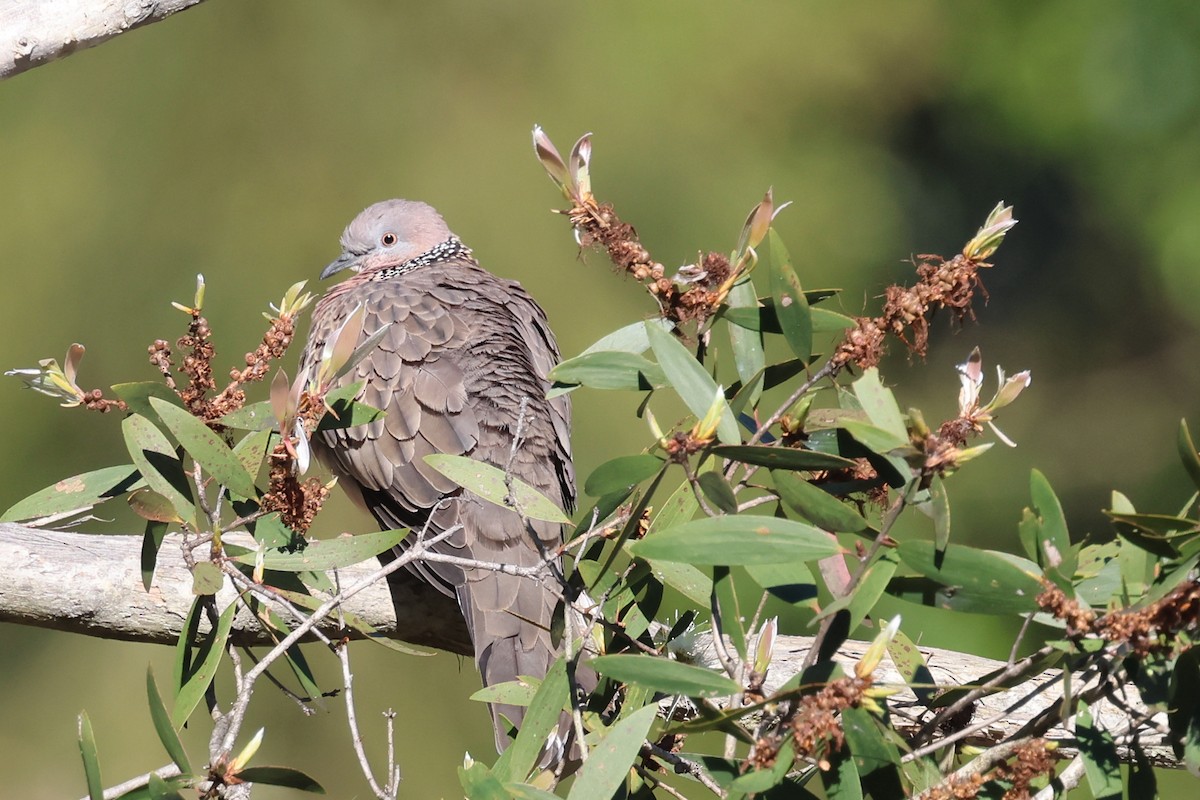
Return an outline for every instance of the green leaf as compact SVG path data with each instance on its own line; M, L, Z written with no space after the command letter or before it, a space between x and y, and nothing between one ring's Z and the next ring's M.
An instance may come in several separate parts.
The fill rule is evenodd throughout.
M768 302L756 308L744 307L726 309L722 316L735 326L765 333L783 334L783 331L772 300L768 298ZM813 333L835 333L854 327L857 322L851 317L822 308L811 306L813 293L805 292L807 300L810 304L809 310Z
M103 800L104 790L98 758L98 754L92 727L86 711L81 711L78 718L78 728L79 746L84 767L88 790L89 800Z
M146 679L147 694L151 717L157 734L168 755L183 773L190 773L192 769L185 750L178 736L176 729L172 726L170 716L161 698L154 679L152 669L148 667Z
M168 531L167 523L148 521L144 532L140 554L140 566L144 590L149 591L156 566L157 554Z
M801 288L799 279L792 267L787 250L778 234L772 229L769 233L770 284L776 311L784 337L792 351L801 359L809 359L812 349L812 321L807 300Z
M152 397L149 401L168 429L188 454L211 476L233 493L251 499L256 493L253 480L228 446L206 425L187 411L157 398Z
M860 775L864 778L877 770L890 767L898 769L900 762L900 755L895 746L885 738L880 722L863 708L847 708L842 711L842 723L847 743L853 756Z
M511 797L502 784L482 762L471 761L468 765L458 767L458 777L468 800L511 800Z
M130 457L149 487L171 501L181 519L190 520L195 516L190 487L182 466L170 442L158 427L146 417L133 414L122 420L122 432Z
M442 474L483 499L500 506L514 510L531 519L570 525L570 519L555 503L527 484L515 478L511 478L511 501L504 471L486 463L468 457L443 454L432 454L424 457L425 462Z
M480 702L493 703L521 706L528 706L537 692L540 682L532 682L519 678L515 680L486 686L472 694L469 699Z
M139 477L134 465L121 465L101 469L66 478L27 497L10 507L0 518L0 522L16 522L71 512L83 512L108 499L127 491Z
M898 560L894 553L885 551L867 570L859 582L857 587L851 596L847 607L850 613L849 630L854 630L873 610L880 597L884 594L890 581L898 567Z
M624 782L656 716L657 706L652 704L642 708L613 725L599 742L591 750L588 759L580 770L568 795L568 800L612 800L614 795Z
M218 423L226 427L242 430L256 431L271 430L277 427L278 423L269 400L246 405L218 419Z
M192 603L184 623L181 634L176 643L173 662L172 687L176 695L185 682L193 673L193 651L192 644L197 635L202 609L201 599L197 597Z
M364 534L310 542L303 550L292 552L269 550L264 554L264 565L266 569L289 572L321 571L346 567L366 560L397 546L410 532L406 529ZM235 561L252 566L256 563L256 553L250 552L236 556Z
M317 430L321 431L353 427L370 423L386 416L386 412L354 399L363 388L364 382L360 381L352 384L336 388L328 392L325 397L325 402L329 409L318 424Z
M823 532L803 523L772 517L743 514L708 518L692 521L634 543L630 547L631 553L642 558L681 562L699 565L743 565L818 560L841 552L841 547Z
M221 660L236 611L238 603L231 603L220 616L215 630L209 633L205 657L180 689L173 706L171 716L171 724L177 730L182 728L201 699L215 676L218 667Z
M663 459L647 453L614 458L598 466L589 476L584 485L584 490L589 496L599 497L627 489L656 474L664 465Z
M1038 578L1015 564L1004 555L990 551L952 544L940 555L932 542L908 541L900 544L897 551L902 561L913 570L942 584L954 588L955 609L995 614L1023 613L1037 610L1036 597L1043 591Z
M150 522L173 523L179 524L183 522L171 501L162 495L149 488L143 488L132 491L127 497L127 501L131 509L140 517Z
M647 324L648 337L659 364L670 383L688 408L699 419L703 419L712 407L717 391L717 384L705 369L672 334L665 332L658 326ZM730 409L725 405L721 410L716 436L723 444L736 444L741 441L737 424Z
M650 346L644 322L639 321L627 325L602 337L584 350L581 354L605 351L619 351L639 354L645 352ZM658 318L649 322L669 332L674 327L669 321Z
M223 587L224 577L219 567L212 562L204 561L196 564L192 571L193 584L192 588L193 594L200 596L216 594Z
M1200 455L1190 434L1186 419L1182 419L1177 442L1180 457L1184 467L1196 487L1200 490Z
M736 370L742 384L749 384L765 367L765 359L761 332L730 324L728 331ZM752 281L748 279L734 285L728 294L726 300L730 308L746 307L743 310L757 312L757 297ZM755 407L762 390L762 384L744 400L751 408Z
M532 786L527 784L511 783L507 783L503 786L511 795L516 800L558 800L557 795L552 793Z
M653 576L662 583L676 590L700 607L704 607L708 604L713 582L706 574L690 564L658 560L648 560Z
M831 769L821 773L826 795L829 800L863 800L863 794L861 780L854 759L844 748L840 753L832 754L831 763Z
M668 380L660 367L639 354L620 351L598 351L583 354L559 363L549 372L548 377L555 385L580 385L596 389L625 390L645 390L665 386Z
M625 683L636 683L664 693L707 698L732 695L740 691L740 686L721 672L649 655L616 654L599 656L591 660L591 664L597 672Z
M690 483L685 479L674 491L671 495L658 509L652 518L647 533L648 535L671 528L678 524L691 520L699 509L699 504Z
M839 532L859 532L869 527L867 521L854 509L813 484L788 471L774 470L771 474L780 497L787 506L816 526L825 530Z
M280 786L317 794L326 794L324 788L315 780L303 772L289 767L275 766L257 766L245 768L238 773L238 777L245 782L259 784Z
M278 441L276 433L272 430L251 431L234 445L233 451L247 473L253 479L257 477L261 471L263 465L267 460L274 446Z
M726 513L735 514L738 509L737 499L730 484L719 471L708 471L699 475L697 480L704 495L717 509Z
M901 631L897 630L887 645L887 649L898 671L920 702L925 703L934 691L935 680L917 646Z
M1076 736L1084 763L1086 777L1093 797L1097 800L1105 800L1122 797L1124 788L1116 746L1110 734L1105 730L1094 725L1090 710L1086 703L1081 703L1081 707L1075 721Z
M1077 557L1072 547L1062 506L1045 476L1036 468L1031 473L1031 496L1034 510L1038 516L1040 525L1037 556L1033 559L1065 589L1070 587L1071 577L1075 574ZM1054 549L1060 562L1057 566L1051 566L1051 557L1047 550L1047 545Z
M811 471L843 469L856 466L854 461L827 453L779 446L721 445L711 449L714 455L743 463L766 467L772 469Z
M896 440L908 444L909 437L902 413L891 390L883 386L878 369L873 367L864 371L863 375L852 384L855 396L863 409L874 426L885 431Z
M565 659L560 657L548 670L526 712L516 739L501 755L492 770L496 778L501 781L523 781L534 767L550 733L557 728L564 708L569 700L569 686L567 678Z
M1169 690L1170 698L1168 717L1171 744L1176 757L1182 760L1190 773L1200 778L1200 653L1196 647L1186 651L1179 656L1172 671Z
M943 551L949 542L950 532L950 508L948 495L942 476L935 476L932 480L929 487L929 499L916 506L933 521L935 547L939 552Z

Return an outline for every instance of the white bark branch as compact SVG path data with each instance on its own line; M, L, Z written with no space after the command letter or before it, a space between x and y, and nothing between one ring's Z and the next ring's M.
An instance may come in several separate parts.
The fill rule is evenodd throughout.
M156 22L198 4L203 0L0 0L0 80L93 46L133 29Z
M12 524L0 524L0 620L110 639L173 644L178 637L193 599L190 574L182 559L181 536L169 535L162 545L151 590L143 589L140 567L141 536L99 535L29 528ZM399 571L388 584L375 585L355 595L345 608L386 636L463 655L474 654L456 602L405 571ZM231 636L238 644L273 644L249 613L239 611ZM379 568L373 560L341 571L342 585L351 585ZM228 581L216 600L222 609L230 603L236 593ZM225 534L225 541L253 548L254 544L246 534ZM330 635L337 633L336 619L330 619L321 627Z
M160 551L154 583L149 593L142 587L139 560L141 537L91 534L35 529L0 523L0 562L4 572L0 585L0 620L112 639L174 644L192 601L191 577L182 559L179 536L169 536ZM465 655L473 653L456 603L401 569L387 588L376 585L355 595L346 607L386 636ZM1062 698L1061 672L1049 671L1013 689L981 699L972 720L996 719L966 740L984 748L1013 734L1032 718ZM920 648L938 685L964 685L1003 666L1003 662L939 648ZM811 644L811 637L778 636L766 689L773 690L798 671ZM1163 734L1142 735L1140 742L1152 764L1159 766L1180 767ZM1091 707L1097 723L1114 732L1127 729L1128 714L1103 701ZM238 614L232 636L239 643L270 644L251 616ZM350 585L378 569L374 560L340 572L343 585ZM867 643L848 641L836 656L847 667L860 659ZM887 658L876 672L877 681L899 687L904 683ZM1063 755L1072 755L1073 733L1059 726L1046 737L1061 743ZM1014 710L1007 709L1039 684L1045 689ZM234 591L228 585L217 598L222 608L232 601ZM1126 687L1127 703L1137 709L1141 703L1133 687ZM912 694L906 691L890 699L892 703L912 701ZM323 630L332 635L336 630L336 621L330 618ZM710 644L706 651L714 669L718 666ZM226 540L237 543L238 534L226 534ZM1129 760L1128 748L1121 747L1122 759Z

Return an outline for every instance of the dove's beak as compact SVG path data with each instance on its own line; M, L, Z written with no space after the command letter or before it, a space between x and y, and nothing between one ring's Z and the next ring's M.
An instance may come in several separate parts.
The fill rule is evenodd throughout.
M339 257L324 268L320 275L320 279L324 280L337 273L347 269L358 270L362 255L348 252L343 252Z

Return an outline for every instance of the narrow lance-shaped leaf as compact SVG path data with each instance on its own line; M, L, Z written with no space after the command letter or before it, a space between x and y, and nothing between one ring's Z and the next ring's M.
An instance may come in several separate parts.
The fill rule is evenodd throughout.
M647 325L647 333L659 365L669 381L691 412L699 419L703 419L712 407L714 398L718 390L717 384L700 363L672 335L653 325ZM736 420L726 404L722 411L717 428L717 437L723 444L736 444L741 442Z
M666 385L667 379L661 368L638 353L619 351L592 351L558 363L548 374L548 378L556 384L581 385L596 389L625 390L645 390Z
M863 375L853 383L854 394L873 425L885 431L900 442L907 443L909 437L902 413L891 390L883 386L878 369L874 367L864 371Z
M370 533L311 542L303 550L292 552L269 550L263 555L263 564L266 569L287 572L323 571L351 566L383 553L400 544L410 533L404 529ZM235 561L252 566L256 563L257 553L251 552L236 556Z
M823 532L806 524L790 520L747 514L698 519L630 544L630 553L641 558L683 562L698 565L722 565L731 566L817 560L840 553L842 549Z
M647 454L637 454L614 458L598 466L588 477L584 485L585 493L593 497L601 497L636 485L658 473L663 464L663 460L655 455Z
M496 762L493 772L500 781L523 781L535 765L548 736L558 725L562 711L569 699L569 689L566 672L565 659L560 657L549 669L529 706L516 739Z
M156 398L150 398L149 402L171 432L191 457L210 475L232 492L251 499L256 494L253 480L228 446L206 425L188 412Z
M775 470L771 474L780 497L787 506L818 527L828 531L847 532L856 532L864 530L867 526L867 521L857 511L818 487L789 471Z
M742 383L747 384L766 366L761 332L730 324L727 327L734 359L735 368ZM734 285L728 295L726 301L731 308L747 307L756 309L758 301L752 280L747 279ZM761 385L747 399L746 404L751 408L755 408L762 390Z
M326 794L325 790L322 785L302 771L290 767L274 766L258 766L242 769L238 775L243 782L250 783L279 786L317 794Z
M151 717L158 736L168 755L184 774L190 773L192 769L190 762L176 730L171 723L170 716L162 700L155 682L152 669L148 668L146 680L147 694Z
M1197 451L1196 446L1191 436L1186 419L1181 420L1177 443L1180 457L1185 469L1195 485L1200 490L1200 455Z
M103 784L93 730L88 714L84 711L79 714L78 721L79 745L85 773L89 796L90 800L104 800Z
M101 469L66 478L29 496L10 507L0 518L2 522L22 521L76 511L85 511L127 490L138 477L134 465L122 465Z
M184 473L182 464L176 456L171 443L155 424L147 418L133 413L122 421L122 430L129 455L150 488L169 499L182 519L191 520L195 514L189 483Z
M943 553L937 553L932 542L910 541L902 543L896 550L902 561L912 569L942 584L955 589L954 600L958 609L997 614L1030 612L1037 609L1036 597L1043 591L1039 579L1000 554L964 546L949 544Z
M777 314L784 337L792 351L801 359L809 359L812 349L812 322L809 307L798 278L791 264L787 250L778 234L773 229L768 232L769 241L771 286Z
M210 634L208 651L204 659L181 688L175 700L171 715L171 724L177 729L181 728L200 701L215 675L222 657L237 607L237 603L231 603L220 615L216 628Z
M706 668L648 655L615 654L599 656L590 661L593 668L601 674L625 683L637 683L660 692L695 697L715 697L732 695L740 690L739 685L723 674Z
M511 496L504 471L488 464L467 457L442 454L425 455L424 460L436 470L478 496L497 505L515 510L528 518L569 525L570 519L555 503L527 484L515 478L511 478Z
M568 800L610 800L624 782L657 714L657 706L652 703L616 723L592 749L588 759L580 771L568 795Z

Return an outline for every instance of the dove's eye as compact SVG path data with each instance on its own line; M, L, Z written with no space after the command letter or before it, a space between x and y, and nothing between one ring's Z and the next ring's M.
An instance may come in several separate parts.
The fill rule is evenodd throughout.
M381 238L381 243L385 246L389 247L395 245L397 241L397 236L393 233L389 232L384 234Z

